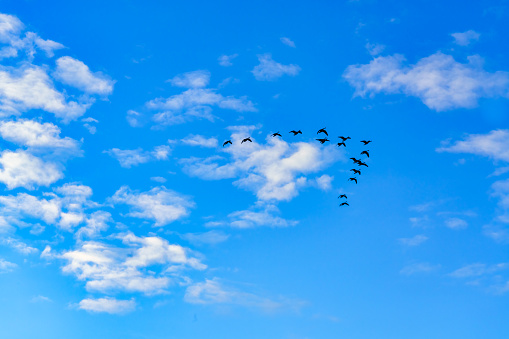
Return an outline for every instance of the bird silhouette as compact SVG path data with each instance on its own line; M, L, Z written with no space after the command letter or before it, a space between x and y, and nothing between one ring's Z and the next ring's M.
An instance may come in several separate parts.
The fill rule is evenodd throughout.
M251 142L253 141L249 138L251 137L248 137L244 139L241 141L241 144L247 141Z
M223 147L225 147L225 145L230 144L232 144L231 140L228 140L223 143Z
M355 181L356 185L357 183L357 179L354 177L352 178L347 179L350 181Z
M351 159L355 162L353 163L359 163L360 161L360 160L353 157L349 158Z
M357 174L361 175L361 171L359 170L353 169L349 170L354 172L354 174Z
M325 131L326 127L325 127L323 128L319 130L318 130L317 134L321 133L325 133L328 137L328 134L326 130Z
M348 206L350 205L346 202L344 202L339 205L340 206L346 206L344 205Z
M361 161L360 161L356 163L360 166L364 166L368 167L369 166L365 163Z
M326 138L323 139L315 139L318 141L322 144L323 144L327 141L331 141Z
M344 194L340 194L342 195L338 196L338 198L346 198L347 200L347 196Z
M366 140L362 140L360 141L364 143L364 145L370 144L368 143L373 142L371 140L367 141Z
M340 142L342 143L337 143L337 145L339 148L342 144L345 148L346 146L345 142Z
M294 130L293 130L288 133L293 133L294 137L295 136L298 134L302 134L301 130L296 131Z
M341 138L343 142L344 142L349 139L352 139L350 137L346 137L340 136L337 138Z
M368 154L369 150L364 150L366 151L361 152L361 156L363 154L367 155L368 159L369 157L369 152Z
M278 136L281 137L283 136L278 132L274 133L273 132L272 137Z

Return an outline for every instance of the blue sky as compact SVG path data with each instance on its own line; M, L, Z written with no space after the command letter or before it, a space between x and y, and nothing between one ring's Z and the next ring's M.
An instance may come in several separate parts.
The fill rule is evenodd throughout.
M185 3L128 1L47 2L1 0L0 15L0 182L0 336L8 338L427 338L505 338L509 332L507 302L509 294L509 120L508 1L387 2L357 1L312 3L280 1L244 3L191 1ZM319 145L317 131L326 126L331 142ZM361 169L357 184L349 181L352 168ZM351 136L344 147L337 147L338 136ZM354 165L349 157L361 158L369 167ZM347 194L349 206L340 206L339 194ZM289 130L302 130L302 135L292 136ZM253 142L240 143L248 135ZM364 147L361 140L374 140ZM283 138L269 136L279 131ZM371 157L359 154L368 149Z

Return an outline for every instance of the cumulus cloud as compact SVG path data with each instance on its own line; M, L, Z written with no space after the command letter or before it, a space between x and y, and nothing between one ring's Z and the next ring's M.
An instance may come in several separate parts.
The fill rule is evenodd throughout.
M68 137L61 138L60 135L61 131L59 127L51 123L44 123L42 124L33 120L22 119L15 121L0 121L0 134L3 139L21 146L29 147L34 150L45 149L56 151L61 150L74 153L78 153L80 145L76 140Z
M16 268L17 266L16 264L12 263L1 258L0 259L0 274L2 273L6 273L10 272ZM1 25L0 27L0 33L1 31Z
M57 117L65 121L73 120L83 115L90 106L92 102L88 101L81 103L73 101L67 101L63 93L56 90L51 79L43 68L35 65L28 64L24 64L17 68L6 66L0 66L0 107L4 116L11 114L19 115L21 112L33 109L40 109L52 113Z
M131 233L116 235L125 246L119 247L100 242L92 241L80 242L75 250L65 252L55 256L67 262L62 268L63 272L77 276L77 280L86 281L86 290L105 293L118 291L131 292L139 292L149 295L164 293L172 282L180 282L181 277L178 272L184 269L204 270L206 267L198 258L192 257L189 250L178 245L170 244L167 240L157 237L138 237ZM145 269L150 267L150 273Z
M133 191L127 186L123 186L117 191L111 199L112 202L118 204L126 204L131 206L131 210L127 215L132 217L153 220L155 221L155 226L163 226L189 215L191 210L195 205L191 198L180 194L164 187L156 187L146 192L140 193Z
M299 142L290 144L278 138L267 137L265 144L260 144L253 137L253 143L240 145L241 141L246 135L252 135L253 126L238 126L230 128L233 132L230 138L233 144L221 151L228 153L230 160L219 156L214 156L206 158L187 158L180 161L186 174L208 180L216 180L230 178L239 178L233 183L241 188L255 192L258 199L262 201L277 200L275 201L290 200L298 195L299 189L309 185L306 175L321 171L329 165L343 157L342 152L332 146L320 147L313 143ZM325 177L321 179L321 184L326 186L330 178Z
M197 146L210 148L214 148L218 146L218 140L215 138L207 138L201 135L192 135L192 134L180 140L182 141L181 142L187 145L192 146Z
M132 150L123 150L116 148L111 149L103 152L115 158L119 161L121 167L128 168L144 163L151 161L160 160L167 160L169 155L171 151L170 147L166 145L161 145L155 147L153 151L144 151L143 149L139 148Z
M295 42L290 39L286 37L281 37L280 40L282 43L290 47L294 48L296 47Z
M50 162L46 162L24 151L19 150L15 151L6 150L0 153L0 181L6 185L9 190L19 187L23 187L30 190L34 189L37 186L48 186L60 179L63 178L63 174L57 164Z
M494 160L499 160L509 162L509 130L501 129L497 130L493 130L486 134L469 134L463 139L465 140L457 141L451 145L447 145L448 142L444 142L444 146L436 149L437 152L462 153L466 153L484 156L488 157Z
M56 60L56 69L53 74L54 77L61 82L68 85L79 89L87 93L92 94L107 95L112 94L114 82L100 72L92 73L87 65L86 65L81 61L68 56L64 56Z
M205 87L209 84L210 78L210 72L205 70L199 70L190 72L180 74L169 80L168 80L173 86L189 88L200 88Z
M283 75L296 76L300 72L301 68L297 65L292 64L288 65L284 65L277 62L273 60L270 53L265 53L267 54L258 55L258 59L260 64L255 67L252 72L256 79L260 81L273 81L283 76Z
M118 300L114 298L106 297L107 298L91 299L84 299L80 301L79 306L80 309L96 313L122 314L128 313L134 311L136 306L134 299L128 300Z
M233 65L233 63L231 61L239 55L237 54L233 54L231 55L221 55L218 59L220 65L224 67L228 67Z
M492 73L485 71L482 67L482 59L478 56L468 56L468 63L463 64L454 60L452 56L438 52L420 60L414 65L405 65L405 59L402 55L396 54L392 56L381 56L374 59L368 64L348 66L343 75L349 84L355 88L354 96L364 97L368 95L372 98L376 93L396 94L400 93L420 98L426 106L437 111L443 111L458 108L471 108L476 107L480 98L501 97L509 97L509 73L500 71Z
M479 40L480 34L472 30L468 30L468 31L461 33L452 33L451 36L455 39L454 43L460 46L467 46L471 43Z

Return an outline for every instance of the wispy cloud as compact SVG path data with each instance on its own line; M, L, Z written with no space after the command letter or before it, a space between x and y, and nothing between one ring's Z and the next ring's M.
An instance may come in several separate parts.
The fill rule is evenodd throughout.
M260 81L273 81L285 75L294 76L298 75L301 69L298 65L293 64L285 65L279 63L273 60L270 53L258 55L259 65L255 66L252 72L256 79Z
M499 160L509 162L509 130L501 129L497 130L493 130L486 134L470 134L465 137L464 140L458 141L449 146L450 141L444 141L442 147L436 149L437 152L462 153L466 153L484 156L488 157L494 160Z
M451 35L454 39L454 43L460 46L467 46L471 44L471 43L479 40L480 36L480 34L472 30L468 30L468 31L460 33L452 33Z
M13 271L17 266L16 264L12 263L1 258L0 259L0 274L3 273L7 273Z
M405 275L412 275L417 274L430 273L437 270L442 266L440 265L433 265L429 263L423 262L421 263L416 263L406 266L400 270L400 274Z
M294 48L296 47L295 42L286 37L281 37L280 40L282 43L290 47Z
M180 140L182 141L181 142L187 145L192 146L196 146L210 148L214 148L218 146L218 141L217 139L212 137L210 138L205 137L201 135L192 135L192 134Z
M115 158L119 161L121 167L128 168L144 163L151 161L158 160L167 160L171 150L170 146L166 145L161 145L155 147L153 151L144 151L143 149L139 148L132 150L123 150L116 148L104 151L104 152Z
M230 55L221 55L218 59L220 65L224 67L228 67L233 65L232 60L238 56L238 54L234 54Z
M423 243L429 239L429 238L423 235L417 235L411 238L401 238L397 240L403 245L411 247L417 246Z

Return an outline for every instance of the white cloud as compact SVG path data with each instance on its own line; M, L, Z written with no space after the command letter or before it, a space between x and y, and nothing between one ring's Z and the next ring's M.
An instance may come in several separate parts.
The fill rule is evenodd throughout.
M0 259L0 274L2 273L6 273L10 272L16 268L17 266L16 264L9 262L1 258ZM2 29L0 23L0 34Z
M107 95L112 94L114 82L100 72L92 73L87 65L86 65L81 61L75 59L69 56L65 56L56 60L57 67L53 75L56 79L63 83L79 89L87 93L92 94Z
M409 265L405 267L400 270L400 274L407 275L412 275L422 273L429 273L437 270L442 266L438 265L433 265L428 263L422 262L424 263L417 263Z
M183 269L189 269L202 270L206 268L197 258L190 256L190 251L178 245L170 244L167 240L157 237L137 237L131 233L116 236L126 247L114 247L101 242L89 241L78 243L78 248L72 251L68 251L56 256L68 262L63 268L63 272L75 275L79 280L86 281L86 290L106 293L118 291L133 292L139 292L149 295L165 293L172 282L177 282L182 278L179 272ZM145 270L150 266L150 271ZM50 253L49 249L46 256Z
M279 138L266 137L266 144L260 144L253 138L253 142L248 144L241 144L241 140L252 133L255 128L251 126L238 126L230 128L233 132L230 139L234 143L222 151L230 156L230 161L216 155L208 158L194 158L182 159L183 170L189 175L199 177L206 180L214 180L239 177L234 184L242 188L255 192L259 200L290 200L298 195L298 190L310 184L305 175L321 171L334 162L343 158L342 150L338 150L332 146L321 147L313 143L298 142L290 144ZM325 184L328 178L324 177L321 184Z
M446 227L453 229L459 230L460 229L464 229L468 227L468 223L464 220L459 218L448 218L445 222Z
M500 130L493 130L486 134L470 134L465 137L464 140L455 142L453 145L447 145L444 141L444 146L436 149L437 152L462 153L467 153L489 157L494 160L499 160L509 162L509 130L498 129Z
M207 138L201 135L191 135L193 134L189 135L183 139L181 139L181 142L187 145L192 146L197 146L210 148L214 148L218 146L218 140L215 138Z
M212 121L216 118L211 113L213 105L223 109L228 109L240 112L251 112L256 111L254 104L245 97L238 98L231 96L224 97L214 89L204 88L191 88L179 94L166 98L157 98L146 103L146 107L151 110L157 110L161 112L155 114L153 118L154 121L163 125L181 124L194 119L205 119Z
M294 48L296 47L295 42L286 37L281 37L280 40L282 43L290 47Z
M0 153L0 164L2 167L0 170L0 182L4 183L9 190L19 187L23 187L30 190L34 189L37 186L48 186L60 179L63 178L63 174L56 163L45 162L39 158L32 155L24 151L18 150L14 152L9 150L5 150Z
M278 79L284 75L295 76L300 72L301 68L297 65L292 64L288 65L285 65L278 63L272 59L271 53L265 53L267 54L258 55L259 65L255 66L252 72L256 79L262 81L272 81Z
M144 163L151 161L158 160L167 160L169 155L171 151L170 147L166 145L161 145L155 147L153 151L144 151L140 148L132 150L123 150L116 148L111 149L103 152L115 158L119 161L121 167L128 168Z
M113 298L105 297L107 298L91 299L83 299L79 304L79 308L91 312L100 313L119 314L123 314L131 312L135 310L136 304L135 299L127 300L118 300Z
M209 84L210 78L210 72L205 70L199 70L190 72L180 74L169 80L168 80L173 86L189 88L200 88L205 87Z
M482 59L478 56L468 56L468 63L464 64L455 61L452 56L438 52L420 60L414 65L404 65L405 58L401 55L381 56L374 59L368 64L348 66L343 75L350 85L355 88L354 96L364 97L368 95L372 97L378 93L396 94L400 93L420 98L427 107L438 111L443 111L458 108L471 108L476 107L480 98L501 97L509 97L509 73L500 71L490 73L483 70L482 65Z
M139 218L154 220L156 226L163 226L189 215L191 210L195 205L191 198L180 194L164 187L156 187L147 192L139 193L131 191L129 187L123 186L117 191L111 199L113 203L130 205L132 209L128 216Z
M61 131L59 127L51 123L44 123L42 124L33 120L22 119L15 121L0 121L0 134L2 138L18 145L29 147L29 148L40 149L66 150L70 152L78 152L80 146L77 141L68 137L62 138L60 136Z
M467 46L472 42L478 41L480 36L480 34L472 30L468 30L468 31L461 33L452 33L451 36L455 39L454 43L461 46Z
M163 177L157 176L155 177L154 177L149 178L153 181L161 183L164 183L168 180Z
M40 109L55 114L55 116L62 119L66 122L77 118L84 114L86 110L90 107L92 101L87 101L83 103L78 103L74 101L67 102L64 94L59 92L55 89L52 81L49 77L44 69L38 66L25 64L17 68L5 66L0 66L0 106L3 115L18 114L23 111L34 109Z
M332 187L332 182L334 178L334 177L325 174L315 179L316 183L316 184L321 190L326 191L330 190Z
M8 15L6 14L0 13L0 42L5 43L9 43L15 39L21 32L24 28L23 23L16 17L12 15Z
M402 238L398 239L399 242L404 245L414 247L412 246L417 246L428 240L428 237L427 237L423 235L417 235L411 238Z
M237 54L234 54L230 55L221 55L218 59L220 65L226 67L232 66L233 64L231 61L239 55Z

